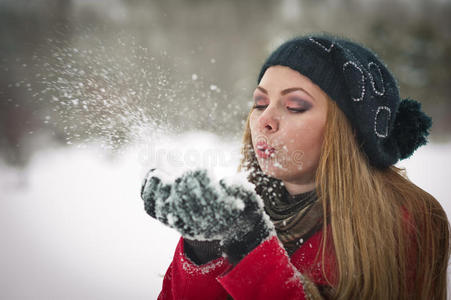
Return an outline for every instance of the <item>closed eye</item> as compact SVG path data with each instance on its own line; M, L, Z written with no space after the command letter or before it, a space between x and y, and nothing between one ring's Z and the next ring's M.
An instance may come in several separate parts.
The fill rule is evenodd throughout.
M297 112L298 113L306 111L306 109L299 108L301 109L295 108L291 108L287 107L287 109L293 112Z
M266 105L254 105L253 108L258 110L262 110L266 108L268 106Z
M294 113L300 113L305 111L308 109L298 108L293 108L287 107L287 111L288 110ZM254 105L253 108L254 109L260 110L264 110L268 105Z

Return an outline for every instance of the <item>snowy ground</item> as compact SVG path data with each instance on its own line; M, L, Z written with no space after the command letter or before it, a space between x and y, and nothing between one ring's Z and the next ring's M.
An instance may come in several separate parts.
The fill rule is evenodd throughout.
M123 154L113 157L93 146L86 149L64 147L38 152L25 170L17 170L0 163L0 241L2 248L0 255L0 299L155 299L159 291L164 273L172 257L174 249L179 237L177 233L161 225L146 215L139 194L142 177L150 166L157 166L175 170L201 165L216 168L220 173L229 174L235 170L239 157L239 144L227 142L212 135L199 132L159 141L158 146L154 148L135 146L126 149ZM406 166L410 179L430 193L440 201L450 216L451 206L448 200L451 165L451 144L441 145L429 145L416 152L415 156L400 165Z

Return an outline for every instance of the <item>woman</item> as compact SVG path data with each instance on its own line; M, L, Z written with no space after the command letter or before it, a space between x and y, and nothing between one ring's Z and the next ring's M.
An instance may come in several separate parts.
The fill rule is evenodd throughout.
M249 114L244 135L243 157L240 169L247 172L247 178L217 181L205 170L187 172L172 182L163 182L157 171L152 170L145 180L141 192L146 211L153 217L179 231L182 235L171 264L166 274L159 299L286 299L446 299L446 273L449 256L449 224L445 213L439 203L429 194L410 182L402 170L394 166L397 161L408 157L425 142L432 120L421 111L419 102L407 99L400 100L396 82L384 64L368 49L347 39L325 34L296 37L284 43L269 56L261 69L254 95L254 106Z

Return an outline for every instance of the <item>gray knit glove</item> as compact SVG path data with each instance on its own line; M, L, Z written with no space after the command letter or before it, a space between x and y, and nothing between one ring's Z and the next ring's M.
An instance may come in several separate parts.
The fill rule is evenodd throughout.
M146 213L180 232L183 237L196 240L209 241L217 240L221 241L222 249L232 263L236 263L256 247L274 231L274 227L263 209L263 204L260 198L253 189L247 188L239 184L227 184L225 180L220 180L216 183L211 180L206 170L200 170L188 171L171 183L163 183L159 177L153 175L151 170L144 181L141 192L141 196L144 201Z

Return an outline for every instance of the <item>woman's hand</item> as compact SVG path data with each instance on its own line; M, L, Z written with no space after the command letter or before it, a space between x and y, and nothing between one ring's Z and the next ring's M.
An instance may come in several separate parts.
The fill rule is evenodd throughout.
M212 181L206 170L200 170L188 171L171 183L164 183L157 176L153 176L154 169L149 172L144 181L141 191L141 196L144 201L146 213L180 232L186 238L209 241L220 240L224 251L232 262L237 262L258 245L274 231L273 225L263 210L263 204L260 198L253 190L238 184L227 184L225 180Z

